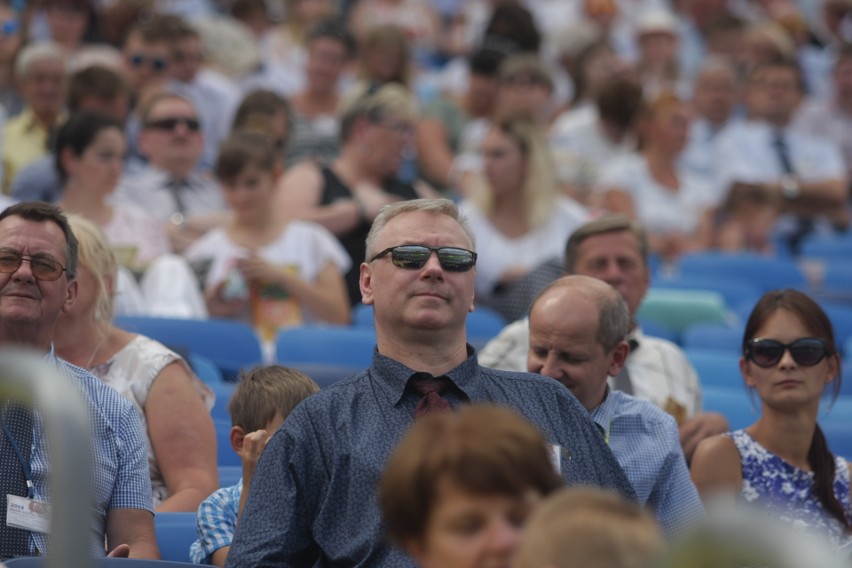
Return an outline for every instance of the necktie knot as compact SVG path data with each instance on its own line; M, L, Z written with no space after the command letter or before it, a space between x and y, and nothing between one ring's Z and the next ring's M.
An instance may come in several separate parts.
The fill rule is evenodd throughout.
M451 381L447 378L443 376L435 377L427 373L415 373L409 380L410 387L416 392L421 395L415 410L415 417L419 417L432 412L439 412L451 409L449 402L440 395L451 385Z

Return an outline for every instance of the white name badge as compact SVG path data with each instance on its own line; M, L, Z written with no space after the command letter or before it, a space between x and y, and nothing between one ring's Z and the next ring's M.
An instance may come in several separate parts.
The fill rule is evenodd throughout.
M562 474L561 456L562 452L562 446L555 444L548 444L550 452L550 457L557 474Z
M8 526L46 534L49 532L50 516L50 505L45 502L36 501L25 497L9 494L7 497L7 508L6 517Z

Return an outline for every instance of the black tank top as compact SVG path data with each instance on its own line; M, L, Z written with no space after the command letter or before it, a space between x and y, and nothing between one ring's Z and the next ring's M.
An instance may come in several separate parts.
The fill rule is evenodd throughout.
M350 256L352 265L346 274L345 279L350 301L353 306L361 302L361 296L359 284L360 264L365 259L366 247L366 237L371 227L370 223L362 220L360 224L349 231L336 237ZM322 167L323 187L320 205L328 205L342 199L352 199L353 195L349 187L328 167ZM413 186L392 178L384 183L382 189L386 192L400 197L405 200L418 198Z

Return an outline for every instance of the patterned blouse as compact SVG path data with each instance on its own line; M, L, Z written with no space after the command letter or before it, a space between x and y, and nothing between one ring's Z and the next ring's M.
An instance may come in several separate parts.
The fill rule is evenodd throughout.
M840 546L850 541L850 535L844 533L842 525L825 510L812 490L813 484L813 473L802 470L771 453L742 429L728 433L739 452L742 465L743 486L739 496L740 501L758 504L766 508L783 520L802 527L811 527L824 534ZM852 505L850 501L850 478L849 467L843 458L835 457L835 468L834 491L848 518L852 518Z

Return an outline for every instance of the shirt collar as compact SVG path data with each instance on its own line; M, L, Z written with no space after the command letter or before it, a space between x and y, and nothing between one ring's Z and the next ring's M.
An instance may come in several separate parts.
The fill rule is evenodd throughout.
M615 401L617 397L616 393L607 386L605 397L601 404L591 411L590 414L594 422L603 430L604 438L609 441L610 427L616 405Z
M408 379L418 371L379 353L378 349L374 349L373 360L370 370L371 379L380 389L384 391L394 406L400 402L406 390ZM478 360L474 348L468 343L467 348L468 357L461 364L444 374L453 384L455 388L469 399L476 399L479 393L477 380L479 372Z

